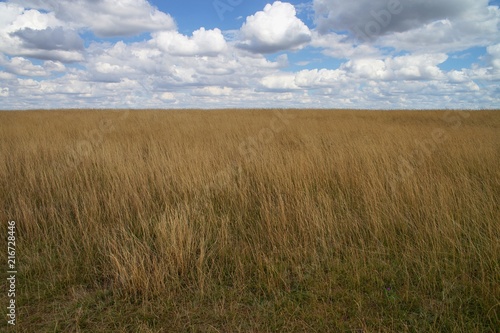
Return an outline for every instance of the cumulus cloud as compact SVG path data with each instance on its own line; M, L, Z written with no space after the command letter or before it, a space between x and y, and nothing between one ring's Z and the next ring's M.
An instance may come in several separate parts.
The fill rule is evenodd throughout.
M5 81L4 84L7 80L11 80L16 78L16 76L14 74L2 71L0 71L0 80ZM1 64L0 64L0 66L5 66Z
M44 62L44 68L49 71L54 72L64 72L66 71L66 67L61 62L49 60Z
M319 34L316 30L312 34L312 40L310 44L312 47L322 48L322 54L335 58L342 59L364 58L378 56L382 53L378 48L368 44L358 44L346 35L334 33L324 34Z
M5 57L0 57L0 66L4 67L7 72L18 75L27 76L47 76L51 73L41 66L35 65L27 59L20 57L15 57L9 60Z
M496 7L489 7L487 11L481 15L477 13L471 12L470 15L458 20L443 19L426 24L412 30L403 32L399 32L381 37L379 41L379 46L389 46L398 50L417 51L423 48L437 52L448 52L462 50L477 46L487 46L500 40L498 28L500 25L500 10Z
M439 1L429 0L364 0L354 1L332 0L314 0L315 18L318 30L322 34L341 31L348 31L350 36L361 42L369 42L384 46L392 47L398 50L416 51L423 48L430 49L435 52L443 52L465 49L476 45L487 45L493 41L498 40L498 27L500 23L500 12L497 6L489 6L489 0L443 0Z
M78 33L72 30L65 30L61 27L53 28L50 27L42 30L35 30L31 28L25 28L12 33L10 35L18 37L22 40L22 46L29 49L52 50L65 50L69 51L74 50L80 51L84 49L84 44Z
M240 29L240 38L239 47L257 53L272 53L284 50L291 50L300 48L311 40L311 33L309 29L300 19L296 17L296 11L293 5L277 1L272 4L267 4L264 9L251 16L247 17L246 21Z
M487 47L487 55L488 53L487 59L490 65L496 70L500 71L500 44L495 44L497 45L492 45Z
M282 67L284 56L277 57L275 61L267 60L264 56L241 51L220 39L221 43L207 46L206 42L210 41L212 37L222 38L219 30L203 31L210 33L200 35L196 33L189 37L178 34L153 34L151 39L145 41L132 43L118 42L114 44L102 43L92 43L87 49L85 69L81 74L84 80L96 82L119 82L126 78L133 79L141 82L154 93L161 95L159 91L170 91L184 89L192 91L193 87L226 87L221 92L229 92L228 88L252 85L265 75ZM180 42L174 45L172 37L180 37ZM167 38L168 43L161 38Z
M295 90L299 88L295 83L295 74L289 73L281 73L269 75L261 79L261 83L264 88L268 90L282 90L286 91L291 90Z
M336 84L345 83L346 81L346 71L338 69L337 70L319 69L314 69L312 70L303 70L298 72L294 78L294 83L298 86L305 89L312 88L331 87Z
M194 31L192 37L188 37L177 32L171 31L161 32L154 34L154 39L159 49L172 55L183 56L204 56L214 56L226 50L227 46L223 35L220 29L209 30L205 30L205 28L201 28L198 30Z
M0 52L14 56L27 56L40 59L49 60L56 60L66 62L74 62L83 60L83 41L75 30L68 29L63 27L64 23L58 20L53 13L42 13L36 10L32 9L27 10L22 7L15 4L7 3L0 3L0 46Z
M95 43L89 46L87 50L87 60L85 66L86 71L84 72L85 80L97 82L119 82L125 78L134 79L138 76L147 74L149 71L154 72L155 68L153 62L154 57L148 61L141 61L141 57L145 54L145 50L137 47L128 45L121 41L112 45L104 43Z
M44 13L34 9L25 9L24 4L18 4L6 2L0 2L0 26L2 30L8 33L11 33L24 28L31 28L37 30L41 30L50 27L62 26L64 24L56 18L54 12L48 12Z
M498 7L488 6L486 1L444 0L438 4L427 0L400 0L402 9L411 9L409 13L391 14L398 11L395 0L362 0L356 1L314 0L315 19L320 28L311 30L299 19L293 4L274 2L248 18L241 28L232 32L201 28L190 34L183 34L175 30L175 24L169 14L162 13L144 0L111 1L107 0L43 0L0 2L0 94L3 108L60 107L137 107L144 108L173 107L288 107L292 106L378 108L499 107L500 53L498 27ZM485 54L473 65L446 71L442 65L450 55L448 51L462 49L470 46L485 46ZM151 32L141 41L96 40L83 33L89 30L100 36L124 36L144 32ZM380 32L368 38L356 36L356 27L364 28L370 20L380 25ZM286 51L299 50L306 45L318 48L312 57L309 48L290 57ZM297 71L290 64L300 63L309 68ZM305 4L300 18L311 12ZM386 24L390 17L380 10L391 12L390 23ZM279 57L268 55L280 51ZM87 38L85 46L80 36Z
M197 89L193 91L193 95L198 96L229 96L233 93L233 89L229 87L212 86L208 86L200 89Z
M173 93L169 92L164 92L160 94L159 97L161 100L166 101L172 102L176 100L175 95Z
M176 25L172 17L154 7L147 0L46 0L42 1L32 0L25 1L17 0L11 1L23 6L52 12L59 21L66 22L70 27L77 28L88 28L97 35L101 37L130 36L146 32L175 29Z
M314 6L317 24L320 31L337 30L349 30L354 31L357 27L366 33L365 28L375 34L380 34L386 32L400 32L417 28L424 24L438 20L458 18L468 14L472 11L481 9L488 5L488 0L442 0L438 1L432 0L361 0L355 1L333 0L314 0ZM370 22L376 22L379 28L375 28Z
M9 89L8 87L2 88L4 87L0 87L0 97L8 97L9 95Z
M440 79L444 75L437 65L441 64L448 58L446 54L423 54L421 55L410 55L395 57L390 57L384 60L376 59L357 59L351 60L341 66L341 68L349 72L355 77L374 80L421 80L425 79L429 80Z
M348 77L346 71L341 69L334 70L324 69L314 69L310 70L303 70L296 73L279 73L266 76L261 81L262 88L272 91L288 91L314 89L318 89L327 87L331 88L333 87L340 88L340 85L345 85ZM333 94L338 91L331 90L328 94Z
M357 84L357 82L391 82L435 80L442 80L446 78L445 74L436 66L447 60L447 55L443 54L423 54L421 55L410 55L394 57L388 57L384 59L370 58L356 59L350 60L342 64L339 68L334 70L324 69L303 70L296 73L275 73L265 77L260 81L263 88L270 90L278 90L291 91L299 89L316 89L330 87L345 88L345 85L352 84Z

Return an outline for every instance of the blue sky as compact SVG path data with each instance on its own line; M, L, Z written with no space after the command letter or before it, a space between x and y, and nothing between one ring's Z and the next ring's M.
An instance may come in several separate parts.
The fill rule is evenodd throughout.
M319 0L303 1L217 0L196 1L98 0L9 0L0 3L0 109L60 108L193 108L264 107L415 109L452 108L500 108L500 12L498 0Z

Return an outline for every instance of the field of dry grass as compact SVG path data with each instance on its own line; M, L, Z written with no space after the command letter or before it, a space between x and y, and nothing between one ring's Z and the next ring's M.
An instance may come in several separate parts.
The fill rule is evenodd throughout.
M17 222L17 267L18 332L497 332L500 321L500 111L453 112L449 111L408 112L289 110L151 111L81 111L0 112L0 216L5 236L9 219ZM6 292L1 292L1 308L7 307ZM7 327L5 317L0 323L1 331ZM6 267L6 254L2 256L2 267Z

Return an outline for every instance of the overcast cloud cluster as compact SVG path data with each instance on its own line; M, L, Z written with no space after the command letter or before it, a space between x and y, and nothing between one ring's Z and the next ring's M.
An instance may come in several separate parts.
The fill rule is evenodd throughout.
M500 108L500 10L498 5L486 0L316 0L299 4L276 1L242 19L235 30L207 29L201 23L198 29L187 35L179 31L175 18L145 0L13 0L0 3L0 109L83 107L101 108L114 107L148 108L227 107L430 108Z

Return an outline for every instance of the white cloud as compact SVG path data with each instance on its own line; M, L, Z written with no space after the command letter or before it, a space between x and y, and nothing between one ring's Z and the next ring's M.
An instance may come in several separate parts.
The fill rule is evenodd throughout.
M57 60L67 62L83 61L83 42L79 35L73 30L63 27L64 23L58 20L53 13L43 13L32 9L26 10L22 7L15 4L7 3L0 3L0 48L0 52L14 56L25 56L49 60Z
M49 60L44 62L44 68L49 71L54 72L64 72L66 71L66 67L62 63L57 61L53 61Z
M390 32L400 32L407 31L438 20L460 18L475 11L484 9L488 4L488 0L442 0L438 1L432 0L359 0L355 1L333 0L314 0L314 7L319 30L324 32L330 30L349 30L354 33L360 32L370 36L375 36Z
M5 81L14 79L17 77L14 74L5 72L4 71L0 71L0 80L1 80ZM0 66L2 66L1 64Z
M14 75L28 76L33 77L45 77L49 76L54 72L64 72L66 69L62 63L58 62L50 61L46 61L41 65L35 65L29 60L23 57L14 57L10 59L0 53L0 66L2 66L6 72L10 73L12 75L8 75L4 72L0 72L0 79L10 79L15 77Z
M417 79L434 80L443 79L443 74L441 70L438 66L447 60L448 56L445 54L439 53L441 54L421 54L401 56L387 59L385 63L391 72L393 72L396 79L409 80Z
M447 76L450 82L455 83L461 83L469 81L469 79L466 74L463 71L453 70L447 74Z
M379 45L392 47L397 50L418 51L425 48L427 51L442 52L447 52L465 50L471 47L480 46L485 46L500 40L500 35L498 29L500 25L500 9L491 7L483 16L471 12L469 16L457 20L444 19L431 22L414 29L402 32L398 32L381 37L378 42Z
M346 82L346 72L343 70L314 69L312 70L305 70L299 71L296 75L294 79L295 84L300 87L305 89L312 88L330 87L339 83Z
M181 56L204 56L214 56L226 50L227 46L226 42L222 34L220 29L209 30L205 30L205 28L201 28L193 32L193 37L188 37L174 31L159 32L153 35L159 49L172 55Z
M269 90L295 90L300 88L295 84L295 74L291 73L280 73L266 76L262 78L261 83L263 87Z
M315 30L312 35L312 40L310 45L319 48L323 49L322 54L335 58L347 58L351 59L356 58L362 58L378 56L382 53L378 48L368 44L364 44L356 45L356 42L352 39L345 35L334 33L324 34L320 34Z
M87 60L85 65L86 69L84 73L88 81L105 82L119 82L123 79L127 78L132 79L138 78L148 72L153 72L157 69L153 58L144 61L140 59L146 52L147 48L136 47L133 45L128 45L120 41L113 45L109 44L105 44L93 43L87 50Z
M9 25L13 22L15 18L19 17L24 12L24 8L22 6L8 3L4 2L0 2L0 27L5 27Z
M54 12L43 13L34 9L27 9L21 4L8 3L2 2L0 5L0 12L2 12L0 23L2 30L8 33L12 33L16 31L28 28L36 30L42 30L51 27L56 27L61 26L64 24L56 18Z
M84 47L83 41L76 31L64 29L61 27L54 28L48 27L48 28L37 30L30 28L25 28L14 32L9 35L17 37L21 40L23 48L42 50L51 50L82 51Z
M352 59L342 64L338 70L329 70L325 69L317 70L304 70L297 73L294 81L299 87L309 88L322 87L337 83L351 81L357 82L360 80L374 80L378 82L384 81L419 80L439 80L444 79L444 74L437 66L447 60L447 54L423 54L421 55L411 55L382 58L366 58Z
M20 1L0 2L0 52L14 56L23 56L46 60L55 60L65 62L84 62L84 43L79 33L89 29L97 35L106 37L135 35L140 33L175 29L175 23L171 17L152 6L145 0L123 0L119 1L103 0L78 0L74 1L64 0L47 0L43 1L30 0Z
M176 99L174 94L170 92L164 92L160 94L159 98L164 101L175 101Z
M443 52L463 50L473 46L486 45L499 40L500 11L497 6L488 6L488 0L443 0L439 1L429 0L364 0L354 1L332 0L314 0L314 5L318 30L322 34L327 34L332 32L349 31L349 36L360 42L373 43L380 46L391 47L397 50L418 51L425 48L427 52Z
M65 22L70 28L88 28L97 35L102 37L125 36L136 35L145 32L149 32L175 29L176 25L171 16L153 7L147 0L46 0L42 1L32 0L18 0L12 1L20 5L52 12L58 20Z
M288 91L302 89L316 89L330 87L345 88L346 85L353 84L357 84L362 81L375 82L379 84L384 81L389 82L398 82L416 80L443 80L447 78L437 66L448 58L445 54L425 54L423 55L411 55L395 57L389 57L385 59L370 58L349 60L341 65L339 69L334 70L324 69L303 70L296 73L277 73L264 77L261 81L262 86L269 90L279 90Z
M500 44L498 44L487 47L487 51L489 60L490 63L493 68L500 71Z
M272 4L267 4L264 9L251 16L247 17L246 21L240 29L240 41L237 46L247 50L258 53L272 53L284 50L291 50L300 48L311 40L311 33L309 29L300 19L296 17L296 11L293 5L277 1Z
M20 57L15 57L9 60L4 57L0 57L0 66L4 67L8 72L18 75L27 76L48 76L49 72L45 70L42 66L37 65L33 65L33 63L27 59Z
M447 0L443 1L452 8L421 0L437 12L427 14L418 12L393 21L365 44L351 32L337 30L337 24L361 24L362 20L350 22L346 17L351 9L356 15L366 11L369 19L374 20L371 6L391 1L315 1L318 22L323 18L325 31L311 30L297 17L294 7L288 3L277 2L267 5L264 10L248 17L239 31L197 29L189 36L173 30L173 20L145 1L134 0L117 2L103 1L31 1L0 3L0 93L3 108L62 107L208 107L292 107L296 106L378 108L500 107L498 84L500 77L500 51L497 28L498 7L487 7L482 0L471 6L471 1L459 0L453 5ZM462 49L468 45L487 46L485 55L469 68L447 71L440 68L451 50ZM101 42L90 40L90 45L83 45L81 34L89 29L102 36L152 32L142 41L133 43L129 40ZM319 49L291 55L284 52L272 57L268 53L302 49L306 44ZM149 19L155 15L168 17L161 25ZM305 70L297 70L289 63L307 66ZM337 4L336 13L328 11L332 4ZM467 16L463 11L463 4L468 4ZM117 15L111 20L106 21L106 15Z
M200 89L196 89L193 91L193 95L198 96L229 96L233 93L233 89L229 87L212 86L208 86Z

